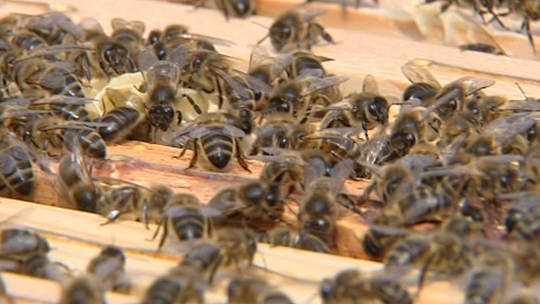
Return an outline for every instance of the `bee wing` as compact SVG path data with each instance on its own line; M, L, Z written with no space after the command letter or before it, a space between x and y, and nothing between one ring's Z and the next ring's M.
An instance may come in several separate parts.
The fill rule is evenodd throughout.
M228 47L236 45L237 44L232 41L228 40L210 36L208 36L200 34L192 34L194 33L189 34L185 33L187 34L182 34L178 36L185 39L190 39L207 41L215 45L228 46Z
M113 31L116 31L120 29L127 28L131 29L135 31L142 36L144 32L146 27L144 23L141 21L137 21L139 20L129 22L123 19L119 18L113 18L111 21L111 25L113 29Z
M58 89L62 88L66 86L66 79L67 71L65 71L58 69L54 69L53 71L49 73L39 81L40 85L45 88L50 89Z
M368 92L377 95L379 94L379 91L377 82L375 78L372 74L369 74L365 76L363 83L363 92Z
M486 126L482 133L483 134L496 136L498 142L503 143L515 135L525 132L532 127L533 127L537 120L527 115L528 113L517 113L517 114L507 117L500 118L492 122Z
M247 159L251 159L266 162L278 162L285 163L293 165L299 165L303 166L306 165L306 162L300 158L296 156L288 155L256 155L254 156L248 156Z
M265 48L259 46L255 46L252 50L250 55L249 64L249 69L252 69L253 67L257 67L261 65L270 57L268 53L265 49Z
M389 136L386 132L386 128L382 128L362 146L362 160L369 164L373 164L377 163L386 151L388 147L389 140Z
M129 28L129 22L121 18L114 18L111 20L111 24L113 31L117 31L117 30L125 28Z
M467 96L475 93L479 91L492 86L495 84L495 80L485 78L481 78L472 76L464 76L466 77L462 77L455 81L457 83L463 83L465 88L465 90L464 94Z
M48 97L33 101L31 105L57 104L66 105L85 105L94 103L96 100L91 98L81 97L66 96L58 95L53 95L55 96Z
M272 94L273 92L273 88L269 85L262 81L248 74L238 71L239 73L243 75L244 79L246 79L251 89L255 90L254 91L266 94Z
M327 119L334 119L341 114L341 111L350 110L352 109L352 106L350 102L352 100L348 98L343 100L326 107L309 111L308 112L308 113L313 112L330 111L325 115L329 115L332 116ZM332 114L329 114L333 112L336 112Z
M421 173L422 178L423 177L448 176L464 176L462 175L486 176L483 172L474 168L467 166L452 166L450 167L438 168L430 169Z
M251 95L248 89L237 81L227 73L221 69L217 68L212 68L211 66L212 71L221 77L232 89L234 91L243 99L250 99Z
M304 181L305 179L307 185L322 177L326 174L326 166L321 159L316 158L312 158L305 167L304 170Z
M324 71L322 69L314 68L312 69L306 69L304 70L297 76L296 81L301 82L313 78L320 78L324 75Z
M513 101L501 107L500 106L501 110L518 111L540 111L540 102L534 101Z
M175 46L169 53L168 57L168 61L169 61L176 64L180 67L184 67L188 62L188 52L186 47L182 44Z
M80 21L79 25L83 30L90 31L94 31L99 32L105 34L105 32L103 28L99 22L95 18L87 17L88 18L84 18Z
M11 154L7 153L1 153L0 156L0 172L5 176L7 176L16 170L16 161Z
M369 229L379 234L387 236L395 236L397 237L402 236L406 236L411 234L415 232L413 231L402 228L384 225L370 224Z
M501 46L483 25L479 24L477 20L471 16L469 16L459 11L454 11L451 13L454 13L464 20L469 23L469 30L468 35L471 41L473 41L477 44L483 44L491 46L495 48L499 54L507 55Z
M30 22L27 26L35 28L42 27L49 27L53 25L57 25L63 30L74 37L79 41L82 41L84 38L84 32L82 28L76 24L64 14L60 12L51 12L45 14L40 17Z
M525 157L521 155L516 155L507 154L503 155L490 155L478 157L474 161L481 162L487 162L504 164L509 163L516 162L520 162L522 163L525 159Z
M169 78L171 83L174 85L178 84L180 77L180 71L178 66L174 63L166 61L158 61L152 65L147 74L147 80L149 84L153 83L159 77L164 77Z
M150 47L146 47L140 52L138 56L137 61L138 66L141 71L147 71L159 61L158 57L156 55Z
M442 88L439 83L431 73L426 69L415 64L410 61L401 68L404 75L410 82L414 84L419 83L425 83L430 85L438 89Z
M266 148L262 148L262 151L269 154L276 155L280 155L290 153L296 154L296 151L287 149L272 147L264 147Z
M342 183L353 173L354 164L353 160L348 159L342 161L333 167L331 176Z
M304 22L308 22L313 20L314 19L327 13L327 10L323 9L319 9L311 8L307 9L302 7L297 7L299 8L294 8L292 9L297 11L302 15L302 19Z
M362 161L358 161L359 164L371 170L375 175L380 177L381 176L383 175L383 167L375 164Z
M329 76L308 84L307 91L304 95L308 95L318 90L326 88L332 86L336 86L349 80L349 77L345 76Z

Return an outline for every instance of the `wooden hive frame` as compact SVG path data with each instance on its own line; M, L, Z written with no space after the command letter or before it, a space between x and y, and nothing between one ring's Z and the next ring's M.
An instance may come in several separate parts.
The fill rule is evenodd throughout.
M358 91L366 74L376 75L384 94L398 94L408 83L399 70L409 60L421 58L436 63L428 68L442 84L460 77L464 73L478 75L496 80L497 84L488 89L488 93L520 96L514 83L518 82L530 96L540 95L540 63L530 60L466 52L436 43L419 42L419 37L401 34L401 30L415 27L404 20L387 20L369 10L351 10L351 16L371 16L351 24L341 21L341 8L328 6L331 13L327 19L332 25L351 28L356 30L327 28L338 43L334 45L318 45L313 49L317 54L335 58L325 66L334 74L351 76L351 80L343 85L343 91L347 92ZM125 247L128 253L128 272L132 275L137 296L158 276L175 265L182 254L167 254L155 256L156 243L144 239L152 237L154 225L149 231L139 223L125 221L101 227L103 218L96 215L8 199L0 199L0 219L38 230L48 238L55 249L50 253L53 259L62 261L77 271L84 271L87 263L104 245L111 244ZM103 0L87 1L65 0L61 2L76 7L78 11L70 15L76 21L88 16L94 17L110 31L110 20L115 17L131 20L143 20L149 29L162 28L171 23L188 24L192 32L218 37L237 42L235 46L219 50L241 60L238 64L245 67L252 47L267 31L250 21L270 26L272 18L256 16L248 20L226 20L219 12L167 3L137 0ZM180 160L172 160L180 151L174 148L135 142L109 147L108 154L117 158L98 173L142 183L150 183L157 180L165 182L176 190L194 193L205 203L219 188L244 180L257 177L263 164L254 161L247 161L254 173L248 174L238 167L228 174L208 174L197 169L186 171L191 153ZM367 272L381 270L381 264L368 261L261 245L255 264L267 269L307 280L318 281L343 269L357 267ZM55 303L59 296L59 284L3 272L9 294L14 296L19 303ZM340 221L339 244L343 255L362 257L359 240L366 228L360 219L351 216ZM459 291L449 282L429 283L417 303L459 303L461 298ZM317 285L293 281L261 271L257 272L274 278L297 303L304 303L317 289ZM34 200L45 205L58 205L61 199L55 192L55 182L51 177L41 174ZM264 0L259 3L260 14L274 16L285 7L298 4L291 0ZM43 13L42 9L33 5L6 3L0 10L2 16L12 12L35 14ZM139 301L137 297L109 294L108 299L110 304L133 303ZM347 181L347 185L351 193L359 195L368 182ZM212 290L208 297L208 303L224 303L223 294ZM511 40L524 47L529 47L525 37L511 35ZM304 271L317 267L318 273ZM389 30L383 24L395 24ZM367 25L372 22L379 22L372 26ZM464 66L475 71L464 70Z

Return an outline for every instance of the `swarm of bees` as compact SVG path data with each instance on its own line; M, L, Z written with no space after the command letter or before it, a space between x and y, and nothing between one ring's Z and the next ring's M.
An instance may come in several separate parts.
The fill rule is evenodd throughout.
M178 265L154 281L143 296L142 303L204 303L205 290L214 285L223 271L240 272L252 266L259 242L325 253L336 253L339 219L350 213L371 223L361 243L367 256L385 263L383 273L370 275L347 269L320 283L319 294L324 304L370 302L411 304L416 299L401 276L419 269L418 294L425 282L441 278L464 281L464 303L539 302L527 292L540 286L538 179L539 124L538 101L525 97L521 101L485 93L494 81L469 75L443 85L426 69L412 62L403 66L403 74L411 83L398 100L381 92L375 76L367 74L360 91L345 95L338 87L349 78L329 73L323 64L333 59L309 52L316 43L335 42L316 19L322 12L296 8L277 18L268 33L272 47L281 54L272 57L260 46L253 48L247 72L237 68L233 60L216 49L232 44L227 40L191 33L184 25L174 24L145 35L145 24L139 21L112 20L113 31L109 36L94 19L85 19L78 24L58 12L38 16L12 15L0 19L0 133L0 195L29 199L34 193L37 170L56 181L58 192L70 208L103 215L103 225L127 219L156 224L157 251L180 247L184 255ZM106 145L136 140L180 147L178 158L193 150L188 167L225 173L238 166L251 173L248 159L266 162L259 178L220 189L209 202L200 202L196 195L176 192L166 185L141 185L130 181L92 175L93 169L109 161ZM104 291L130 292L131 282L124 269L126 258L120 247L108 246L90 262L84 275L76 275L47 256L51 248L46 239L32 231L16 228L0 229L0 260L10 262L2 269L59 281L66 286L60 303L105 303ZM241 274L230 280L227 291L228 303L292 303L288 296L266 280ZM359 197L348 192L345 181L372 177L371 183ZM367 218L367 207L378 206L375 218ZM8 297L0 286L0 298Z

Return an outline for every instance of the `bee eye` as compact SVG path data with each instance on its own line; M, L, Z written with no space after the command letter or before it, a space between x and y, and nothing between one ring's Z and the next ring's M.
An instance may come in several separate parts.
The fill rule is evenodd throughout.
M289 112L290 110L290 104L287 102L282 102L279 107L280 109L280 111L285 112Z
M278 146L280 146L278 147L284 149L288 147L288 139L285 137L281 137L283 138L280 138Z
M370 114L371 115L376 117L377 115L378 117L378 107L376 103L372 103L368 106L368 110Z

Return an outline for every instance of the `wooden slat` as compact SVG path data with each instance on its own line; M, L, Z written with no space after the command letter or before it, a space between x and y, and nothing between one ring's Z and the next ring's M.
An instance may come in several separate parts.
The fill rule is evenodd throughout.
M46 236L54 249L49 253L53 260L61 261L78 273L83 273L88 261L100 251L103 246L113 244L127 249L127 271L134 283L134 296L128 296L112 293L108 296L109 304L135 303L153 279L176 265L181 258L181 253L173 253L176 247L171 241L167 246L167 254L155 255L156 243L145 240L153 233L140 224L126 221L105 226L101 226L102 219L93 214L7 199L0 199L0 221L9 220L2 225L22 225L26 228L33 229ZM271 278L275 285L281 288L297 303L302 303L316 292L318 285L291 279L290 277L315 282L331 276L343 269L357 268L366 273L378 271L382 268L378 263L310 252L303 252L288 248L272 247L262 244L258 247L260 254L256 255L255 264L259 266L259 270L253 269L254 273ZM14 274L2 273L9 294L33 304L40 303L56 303L60 293L58 285L52 282L20 276ZM428 285L417 303L459 303L459 293L447 283L433 283ZM224 303L224 291L222 287L209 290L206 303ZM269 273L264 269L290 276L286 277ZM318 299L312 303L319 303Z

